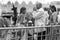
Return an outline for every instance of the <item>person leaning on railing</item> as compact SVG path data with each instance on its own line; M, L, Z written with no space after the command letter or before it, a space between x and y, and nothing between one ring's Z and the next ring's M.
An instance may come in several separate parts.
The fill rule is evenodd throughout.
M33 17L32 12L27 12L25 19L28 21L25 23L29 24L26 26L35 26L35 19Z
M58 15L58 11L57 13L55 5L50 5L50 10L48 10L49 17L50 23L51 24L52 23L56 24L58 19L57 20Z
M37 8L36 11L35 11L32 13L33 14L33 18L35 18L35 25L37 27L39 26L39 27L44 27L46 22L45 21L47 16L48 16L48 13L44 11L44 9L42 8L42 4L41 3L36 4L36 7ZM45 28L38 28L38 29L35 29L35 35L37 35L38 38L37 38L37 40L41 40L42 37L42 40L44 40L45 39L45 36L43 36L43 35L45 35L46 32L46 29ZM37 35L37 33L39 34ZM43 34L41 34L42 32ZM42 36L41 36L42 35Z
M20 9L20 14L17 20L17 23L24 25L26 20L25 19L26 13L26 9L27 8L23 7Z
M17 20L17 24L15 24L19 27L25 27L26 26L26 22L25 18L26 14L26 7L21 7L19 16L18 16ZM23 39L23 38L25 34L25 30L23 29L21 30L19 30L17 34L17 35L22 38L19 39ZM21 35L21 31L22 33L24 35Z
M26 26L30 27L34 27L35 25L35 19L33 17L32 12L27 12L25 19L27 20L26 24L28 24ZM33 34L33 29L28 29L28 38L29 36L28 40L32 40L33 36L32 38Z

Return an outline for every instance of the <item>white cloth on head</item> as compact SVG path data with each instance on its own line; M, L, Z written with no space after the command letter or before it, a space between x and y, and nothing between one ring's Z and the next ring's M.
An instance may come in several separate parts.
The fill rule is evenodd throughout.
M43 20L44 16L44 11L41 7L41 11L40 9L36 11L35 15L33 15L35 18L35 25L38 26L42 26L40 25L44 24L44 18Z

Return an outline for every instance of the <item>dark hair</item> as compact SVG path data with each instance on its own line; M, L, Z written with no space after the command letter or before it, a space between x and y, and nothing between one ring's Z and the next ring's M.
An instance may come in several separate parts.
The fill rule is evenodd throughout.
M54 12L56 11L56 7L54 5L50 5L51 11Z
M40 9L42 7L42 3L37 3L36 6L37 9Z
M25 14L23 12L27 9L24 7L23 6L20 10L20 14L22 13Z
M44 10L44 11L48 11L50 9L45 7Z

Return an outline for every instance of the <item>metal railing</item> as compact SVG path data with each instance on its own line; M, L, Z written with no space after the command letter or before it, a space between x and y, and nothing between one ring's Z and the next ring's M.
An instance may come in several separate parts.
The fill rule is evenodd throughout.
M38 27L32 27L34 26L30 27L10 27L0 28L0 30L2 37L0 37L1 40L60 40L60 25L49 25L51 26ZM38 29L39 29L40 27L40 29L45 28L47 30L43 31L41 30L39 33L38 30L36 30L38 32L35 32L35 29Z

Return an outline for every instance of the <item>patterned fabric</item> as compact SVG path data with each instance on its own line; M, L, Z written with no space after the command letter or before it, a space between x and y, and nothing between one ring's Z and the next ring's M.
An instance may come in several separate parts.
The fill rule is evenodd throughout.
M25 17L25 15L24 14L20 14L20 16L18 18L17 23L24 23Z

